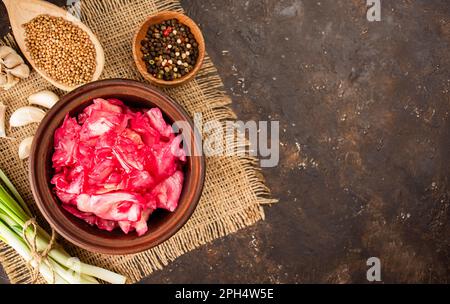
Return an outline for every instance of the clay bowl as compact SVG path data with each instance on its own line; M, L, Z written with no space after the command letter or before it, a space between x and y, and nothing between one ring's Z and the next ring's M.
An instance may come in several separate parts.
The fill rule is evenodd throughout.
M139 28L136 33L133 42L133 55L135 63L140 73L146 80L155 85L165 87L172 87L181 85L193 79L202 66L205 55L205 42L200 29L194 21L185 15L177 12L169 11L163 11L147 18ZM198 44L199 52L199 56L196 64L191 72L182 77L172 81L167 81L158 79L149 73L147 71L146 65L142 58L143 54L141 50L141 42L145 37L150 26L154 24L158 24L169 19L176 19L181 23L189 27Z
M64 97L49 111L37 130L32 147L30 158L30 176L31 186L35 200L44 217L57 232L67 240L80 247L93 252L116 255L137 253L151 248L167 240L179 230L187 221L194 211L201 195L205 176L205 162L203 156L189 156L184 168L185 180L178 208L172 213L160 210L155 211L150 217L148 224L149 230L145 235L138 237L135 231L126 235L117 229L111 232L103 231L84 222L64 210L53 191L50 182L53 171L51 161L53 150L53 135L55 131L62 123L66 114L75 115L91 103L94 98L106 98L113 97L123 100L126 105L136 108L150 108L155 106L160 108L168 122L181 121L188 122L192 133L194 129L193 122L186 112L172 99L149 85L129 80L112 79L89 83L73 91ZM195 146L192 138L191 146Z

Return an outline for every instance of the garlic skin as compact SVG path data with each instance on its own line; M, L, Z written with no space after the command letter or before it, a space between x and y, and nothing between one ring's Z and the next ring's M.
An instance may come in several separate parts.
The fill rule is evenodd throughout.
M5 70L14 76L17 77L21 79L25 79L29 77L30 73L30 69L27 65L23 64L21 64L11 69L7 69Z
M14 53L15 53L15 50L10 47L6 46L0 46L0 58L2 58L2 59L9 55L9 54Z
M30 105L36 105L44 107L49 109L53 107L59 100L60 99L54 92L46 90L35 93L27 98Z
M8 73L6 76L7 81L6 84L3 85L3 88L6 90L8 90L15 86L19 81L20 80L12 75L13 74Z
M5 46L0 46L0 88L7 90L11 89L14 86L22 79L28 78L30 74L30 69L24 62L23 58L13 49L9 47Z
M0 103L0 137L2 138L6 138L5 117L6 115L6 107L1 101Z
M27 137L20 143L18 151L19 157L22 161L23 160L29 157L30 155L33 139L35 137Z
M2 87L8 83L8 79L6 75L0 74L0 87Z
M10 120L10 126L13 127L20 127L25 126L32 123L38 123L42 121L46 114L44 111L38 108L30 106L26 106L18 109L11 115Z
M11 69L15 67L24 63L23 59L16 53L12 53L3 58L3 64L7 67L5 68Z

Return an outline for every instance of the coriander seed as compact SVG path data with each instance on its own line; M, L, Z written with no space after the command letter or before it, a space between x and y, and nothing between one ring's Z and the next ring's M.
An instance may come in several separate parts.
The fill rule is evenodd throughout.
M24 25L26 38L25 43L28 50L37 67L47 74L51 78L58 82L71 87L80 85L92 80L96 69L96 53L94 45L87 33L74 24L60 17L55 17L47 15L39 15ZM142 46L146 45L143 41Z

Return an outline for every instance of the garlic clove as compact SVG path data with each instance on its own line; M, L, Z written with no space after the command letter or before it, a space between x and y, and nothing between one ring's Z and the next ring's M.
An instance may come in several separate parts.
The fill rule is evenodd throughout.
M0 87L2 87L8 83L8 80L7 75L1 74L0 75Z
M35 93L35 94L29 96L28 100L30 105L38 105L49 109L53 107L59 100L59 97L54 93L50 91L46 90Z
M8 90L15 86L19 81L20 80L12 75L13 74L7 73L6 78L7 76L7 83L3 85L2 84L3 89Z
M30 70L28 66L24 62L23 58L13 49L9 47L4 46L0 46L0 88L3 88L4 90L8 90L14 86L22 79L27 78L30 74Z
M28 106L17 109L11 116L10 119L10 126L13 127L20 127L25 126L32 123L38 123L42 121L46 114L44 111L38 108L29 106Z
M20 143L18 151L19 157L22 161L23 160L29 157L30 155L33 139L35 137L27 137Z
M10 54L12 53L16 53L16 51L10 47L6 46L0 46L0 59L2 59L6 57Z
M24 62L21 56L16 53L10 53L10 54L6 56L3 60L3 64L9 69L11 69L21 64L24 64Z
M18 78L24 79L28 78L30 74L30 70L28 66L25 64L21 64L11 69L7 69L6 71Z
M5 120L6 112L6 106L2 103L0 101L0 137L5 138L6 136Z

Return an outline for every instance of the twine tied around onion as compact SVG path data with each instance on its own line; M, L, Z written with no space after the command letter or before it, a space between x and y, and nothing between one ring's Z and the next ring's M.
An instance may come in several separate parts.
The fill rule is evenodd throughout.
M52 282L55 283L55 272L53 266L48 262L47 257L49 253L53 248L55 243L56 238L56 234L53 228L52 231L51 238L46 248L42 251L38 251L37 240L37 229L38 225L35 218L31 218L31 219L24 223L22 234L25 241L31 252L32 259L27 262L28 269L30 267L31 277L31 283L35 283L38 279L39 275L39 269L40 265L44 262L48 266L52 273ZM31 226L33 230L31 240L27 235L26 230ZM36 263L36 267L33 267L32 263L34 260Z

